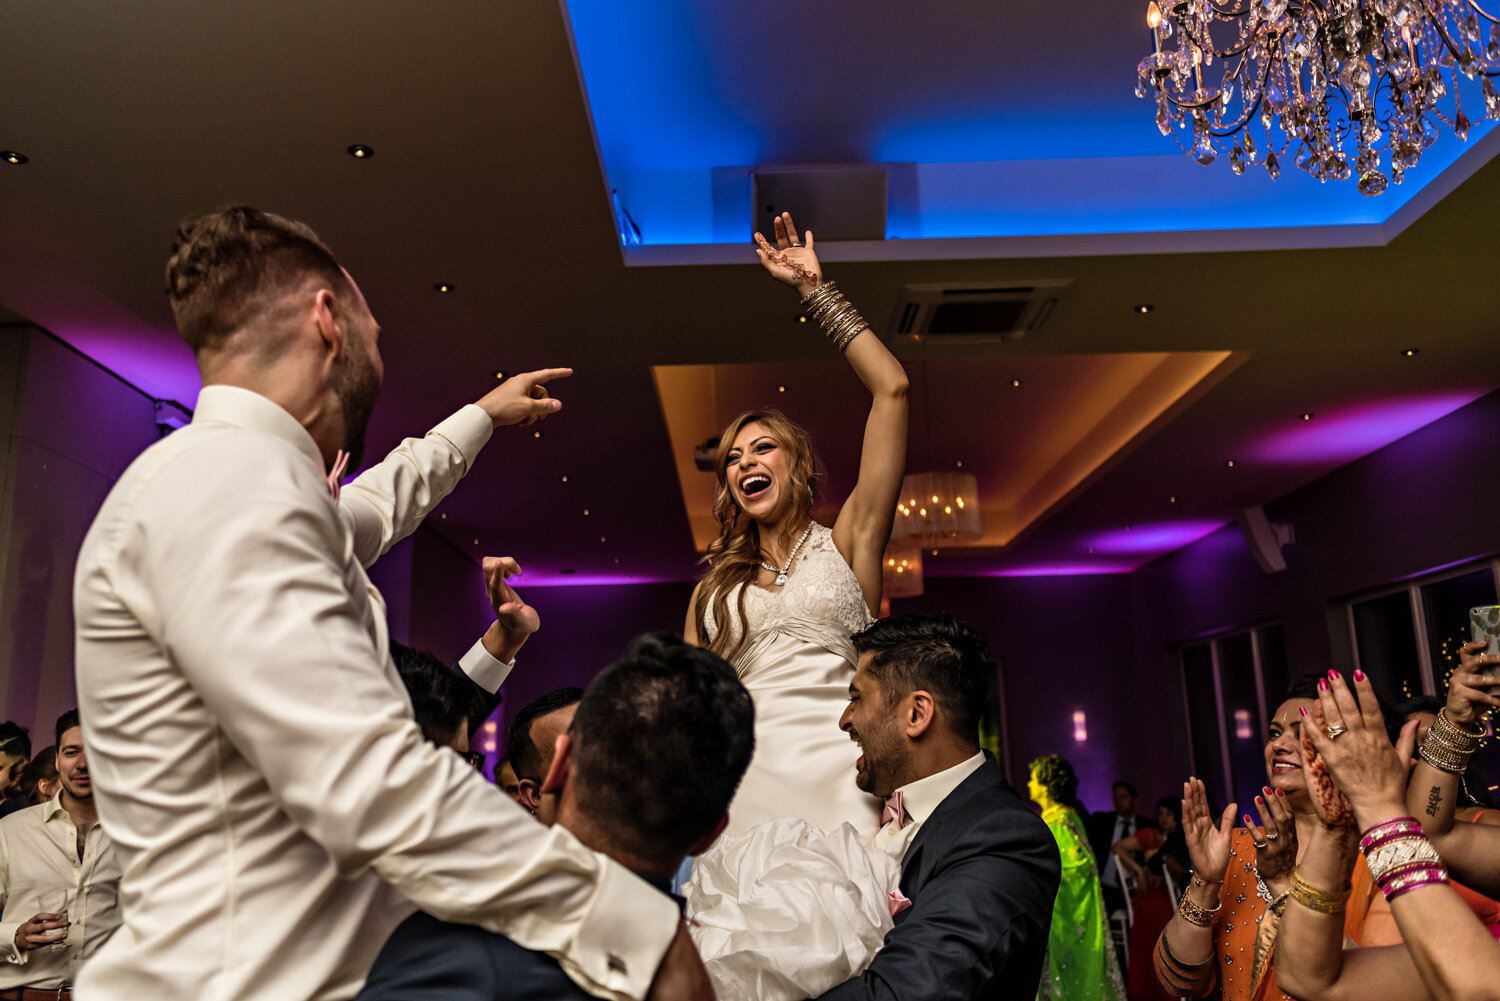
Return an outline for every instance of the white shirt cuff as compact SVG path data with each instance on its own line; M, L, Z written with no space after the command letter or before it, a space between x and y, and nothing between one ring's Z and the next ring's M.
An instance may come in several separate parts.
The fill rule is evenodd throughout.
M567 974L591 993L620 1001L645 999L658 968L681 924L682 915L675 902L617 864L608 861L600 871L593 908L577 932L571 949L560 959Z
M459 667L465 675L481 687L492 693L497 692L515 666L515 661L505 662L493 656L485 647L481 637L459 660Z
M476 404L468 404L433 428L429 433L441 436L453 445L464 456L466 469L471 466L479 452L492 436L494 429L493 421L487 413Z

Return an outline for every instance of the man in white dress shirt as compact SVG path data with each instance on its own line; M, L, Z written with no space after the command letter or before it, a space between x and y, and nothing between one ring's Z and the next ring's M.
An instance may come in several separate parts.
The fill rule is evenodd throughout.
M47 801L9 815L0 822L0 907L6 918L0 921L0 998L23 997L30 991L65 1001L78 966L111 937L119 926L118 891L120 868L112 843L99 824L77 710L69 710L58 719L55 729L60 790Z
M82 1001L152 997L153 1001L335 1001L353 996L390 931L417 906L442 919L474 923L559 958L568 975L592 994L613 999L710 997L707 980L673 902L558 828L544 829L455 755L424 742L390 660L383 602L364 570L420 521L458 483L496 427L529 423L560 409L542 384L570 373L559 368L514 377L418 439L411 439L339 491L344 462L357 469L367 419L382 381L377 326L357 286L313 232L301 224L241 206L185 222L166 273L177 326L197 357L204 384L192 423L141 454L110 492L82 546L75 582L78 684L101 818L121 856L123 927L82 972L76 988Z

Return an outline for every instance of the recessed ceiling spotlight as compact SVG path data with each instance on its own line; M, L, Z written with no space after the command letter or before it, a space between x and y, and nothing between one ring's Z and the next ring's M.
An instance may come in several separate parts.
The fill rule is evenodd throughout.
M935 549L930 551L930 555L935 557L939 555L939 551Z
M566 483L570 480L567 474L562 474L560 478L562 483Z
M1132 530L1132 524L1127 523L1122 525L1122 529L1127 532Z
M1412 357L1418 354L1420 349L1412 347L1414 348L1406 348L1401 352L1403 356Z
M963 460L960 459L956 461L956 468L963 468Z
M1095 548L1091 546L1087 548L1087 554L1095 554Z
M1225 464L1229 467L1233 467L1237 464L1234 459L1228 459Z
M590 509L585 507L582 511L582 515L586 517L590 516Z
M1313 412L1305 412L1300 415L1302 421L1308 421L1312 420L1315 416Z
M447 293L453 291L453 287L450 283L444 282L439 282L434 285L435 290L441 293Z
M808 317L805 315L799 315L796 320L800 323L804 323L808 322Z
M785 393L787 389L786 385L778 385L777 390L780 393Z
M373 157L374 151L372 147L364 144L357 143L347 147L347 151L353 158L362 159Z
M477 546L478 544L479 546L479 539L474 537L473 541L473 545Z
M1169 503L1177 503L1177 498L1174 494L1168 497Z
M613 559L613 563L617 565L621 562L620 561L618 557L617 557Z
M542 436L542 431L538 430L533 432L533 439L540 439Z
M1135 306L1133 311L1139 314L1146 314L1150 312L1154 309L1154 304L1143 303Z
M1018 378L1011 380L1011 384L1013 388L1019 388L1022 384L1022 380Z
M496 370L493 374L497 380L504 380L506 377L506 372L503 370Z
M28 162L29 157L19 152L10 150L0 151L0 158L13 165L22 165Z
M600 542L603 543L607 541L607 537L602 535L601 535L599 539Z
M440 519L446 520L447 516L446 512L444 512L440 514Z

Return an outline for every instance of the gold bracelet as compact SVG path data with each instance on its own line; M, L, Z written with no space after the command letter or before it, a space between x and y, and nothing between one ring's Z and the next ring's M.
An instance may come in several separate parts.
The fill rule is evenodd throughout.
M1336 893L1328 893L1314 886L1301 877L1299 871L1293 871L1289 893L1292 899L1315 912L1332 915L1343 912L1352 888L1347 887Z
M1179 905L1179 913L1190 923L1199 927L1208 928L1212 926L1216 915L1222 907L1222 900L1212 909L1204 908L1191 900L1190 895L1184 892Z
M1466 771L1469 758L1473 752L1473 748L1466 749L1454 746L1439 735L1437 726L1435 722L1429 729L1419 749L1419 755L1426 763L1439 770L1450 774L1461 775Z
M1472 752L1478 748L1480 741L1485 734L1485 727L1476 721L1472 731L1446 718L1446 706L1440 709L1437 718L1429 729L1429 736L1436 733L1439 739L1460 752Z

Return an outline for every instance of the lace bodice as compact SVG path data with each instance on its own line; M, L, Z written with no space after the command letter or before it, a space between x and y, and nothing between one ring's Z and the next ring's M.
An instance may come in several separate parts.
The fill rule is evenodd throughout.
M831 529L815 522L802 549L797 557L784 588L766 588L749 584L745 602L745 613L752 642L759 634L777 630L791 622L823 626L847 635L863 630L873 621L854 573L834 544ZM739 597L739 585L729 595L731 637L737 640L737 617L734 613ZM709 640L717 636L718 628L711 602L705 613L705 631Z

